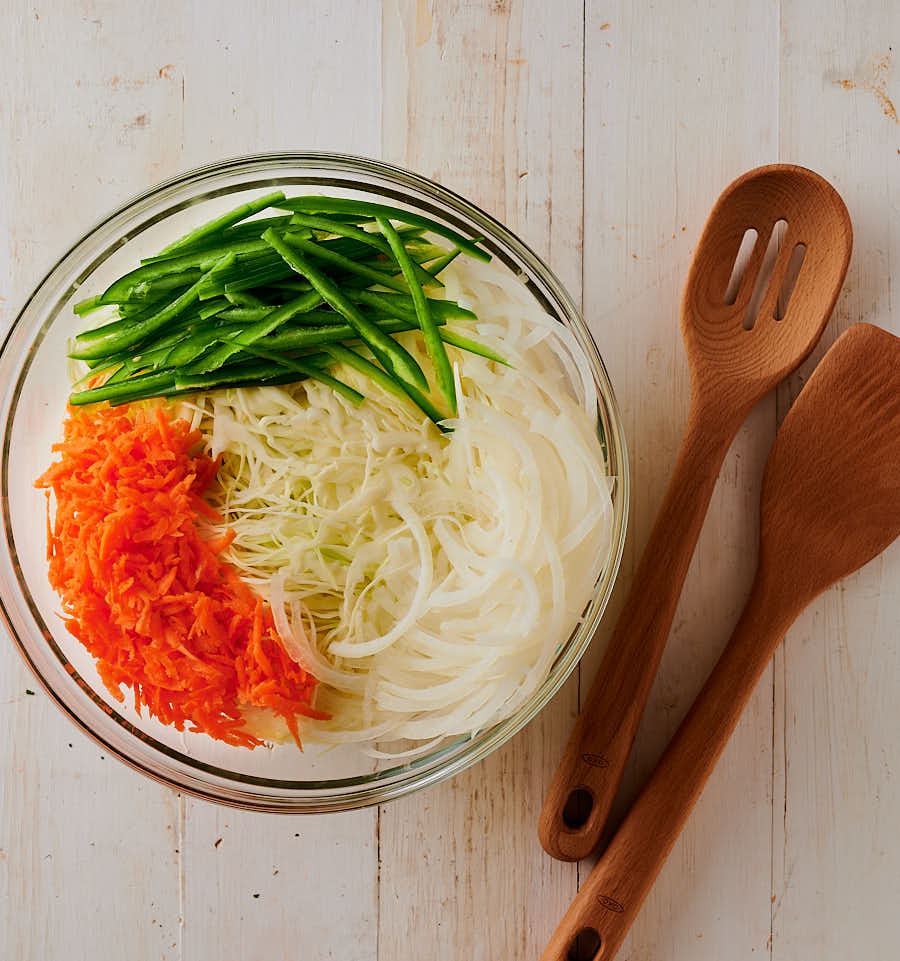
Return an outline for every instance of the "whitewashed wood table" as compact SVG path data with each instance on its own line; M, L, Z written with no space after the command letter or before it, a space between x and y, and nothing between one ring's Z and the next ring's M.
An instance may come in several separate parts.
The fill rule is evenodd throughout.
M833 181L850 206L857 240L847 282L822 346L850 323L866 319L900 333L900 124L900 7L895 0L757 0L753 3L418 0L213 3L5 0L0 37L0 320L5 326L57 255L103 212L154 182L206 161L269 148L333 149L381 157L436 178L485 206L543 254L582 304L624 408L634 479L631 530L617 594L621 598L662 494L687 412L688 376L677 325L678 294L703 219L720 188L747 167L780 159L809 165ZM0 640L0 958L7 961L347 959L351 961L495 961L535 959L577 887L583 868L552 862L539 848L535 828L542 796L578 706L580 679L575 676L540 717L495 756L450 783L378 809L330 816L278 817L237 812L177 795L103 756L39 691L6 638ZM900 544L893 549L816 602L789 633L619 957L633 961L896 960L900 933ZM625 805L683 715L736 620L754 567L759 480L773 435L811 364L757 408L730 453L717 489L618 807ZM598 662L599 641L580 670L589 679Z

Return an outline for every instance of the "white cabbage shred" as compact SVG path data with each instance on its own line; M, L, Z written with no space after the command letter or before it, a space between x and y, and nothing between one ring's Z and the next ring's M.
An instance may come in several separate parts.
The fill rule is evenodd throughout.
M504 268L461 258L442 274L448 297L477 312L478 322L458 322L450 326L491 346L515 365L510 368L448 346L457 382L460 413L444 436L419 412L343 366L335 374L364 393L367 400L357 408L319 383L220 391L196 398L193 421L207 432L212 455L224 454L212 501L236 533L228 558L251 586L271 601L277 629L291 655L321 681L317 706L333 713L331 721L304 721L302 733L307 740L327 743L438 739L475 732L508 717L534 694L581 616L609 554L612 522L610 487L596 430L596 395L591 371L571 332L543 312L523 284ZM419 337L412 333L398 336L429 370Z

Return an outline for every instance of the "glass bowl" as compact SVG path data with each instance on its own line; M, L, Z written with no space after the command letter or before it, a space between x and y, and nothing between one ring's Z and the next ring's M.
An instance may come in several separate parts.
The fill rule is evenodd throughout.
M0 600L5 621L20 652L44 688L69 717L108 751L145 774L178 789L211 800L259 810L290 812L319 812L354 808L392 799L455 775L502 745L543 708L577 665L597 627L611 592L624 544L629 492L628 466L620 416L603 362L575 303L546 264L516 236L477 207L432 181L388 164L353 156L318 153L289 153L241 157L194 170L151 189L120 207L87 232L44 278L16 318L0 350L2 457L3 547L0 558ZM578 627L561 649L546 680L514 716L474 735L455 738L406 763L375 761L356 748L299 752L293 744L248 750L226 746L201 734L182 734L115 701L102 685L90 656L63 626L58 598L47 582L44 495L32 485L51 461L50 445L58 439L69 386L65 346L74 329L73 302L105 286L135 263L200 222L266 191L302 186L308 191L380 199L424 213L470 236L480 236L497 260L522 277L537 300L571 330L589 361L597 392L598 426L613 481L613 533L609 555Z

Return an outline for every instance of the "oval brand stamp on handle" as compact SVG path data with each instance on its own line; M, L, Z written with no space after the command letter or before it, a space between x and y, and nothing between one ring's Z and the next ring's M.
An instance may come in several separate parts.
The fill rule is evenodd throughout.
M609 761L604 755L596 753L586 753L582 755L582 760L587 764L593 767L602 768L609 768Z
M624 907L618 900L602 894L597 896L597 901L605 908L616 913L624 913Z

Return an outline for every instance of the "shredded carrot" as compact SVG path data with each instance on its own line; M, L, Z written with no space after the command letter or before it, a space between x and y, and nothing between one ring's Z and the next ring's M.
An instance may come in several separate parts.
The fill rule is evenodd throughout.
M122 686L132 689L136 710L144 707L163 723L206 734L232 745L254 747L262 742L245 729L242 707L264 707L282 716L299 747L297 716L326 717L311 707L316 681L289 657L275 630L271 610L241 579L218 555L232 542L233 532L205 541L196 525L200 516L221 519L202 498L219 465L203 453L190 452L202 437L183 420L170 420L165 407L69 409L62 442L53 447L61 455L35 484L48 491L48 549L50 582L61 598L68 629L94 657L100 677L117 700L124 701ZM50 489L56 498L55 518L50 519Z

